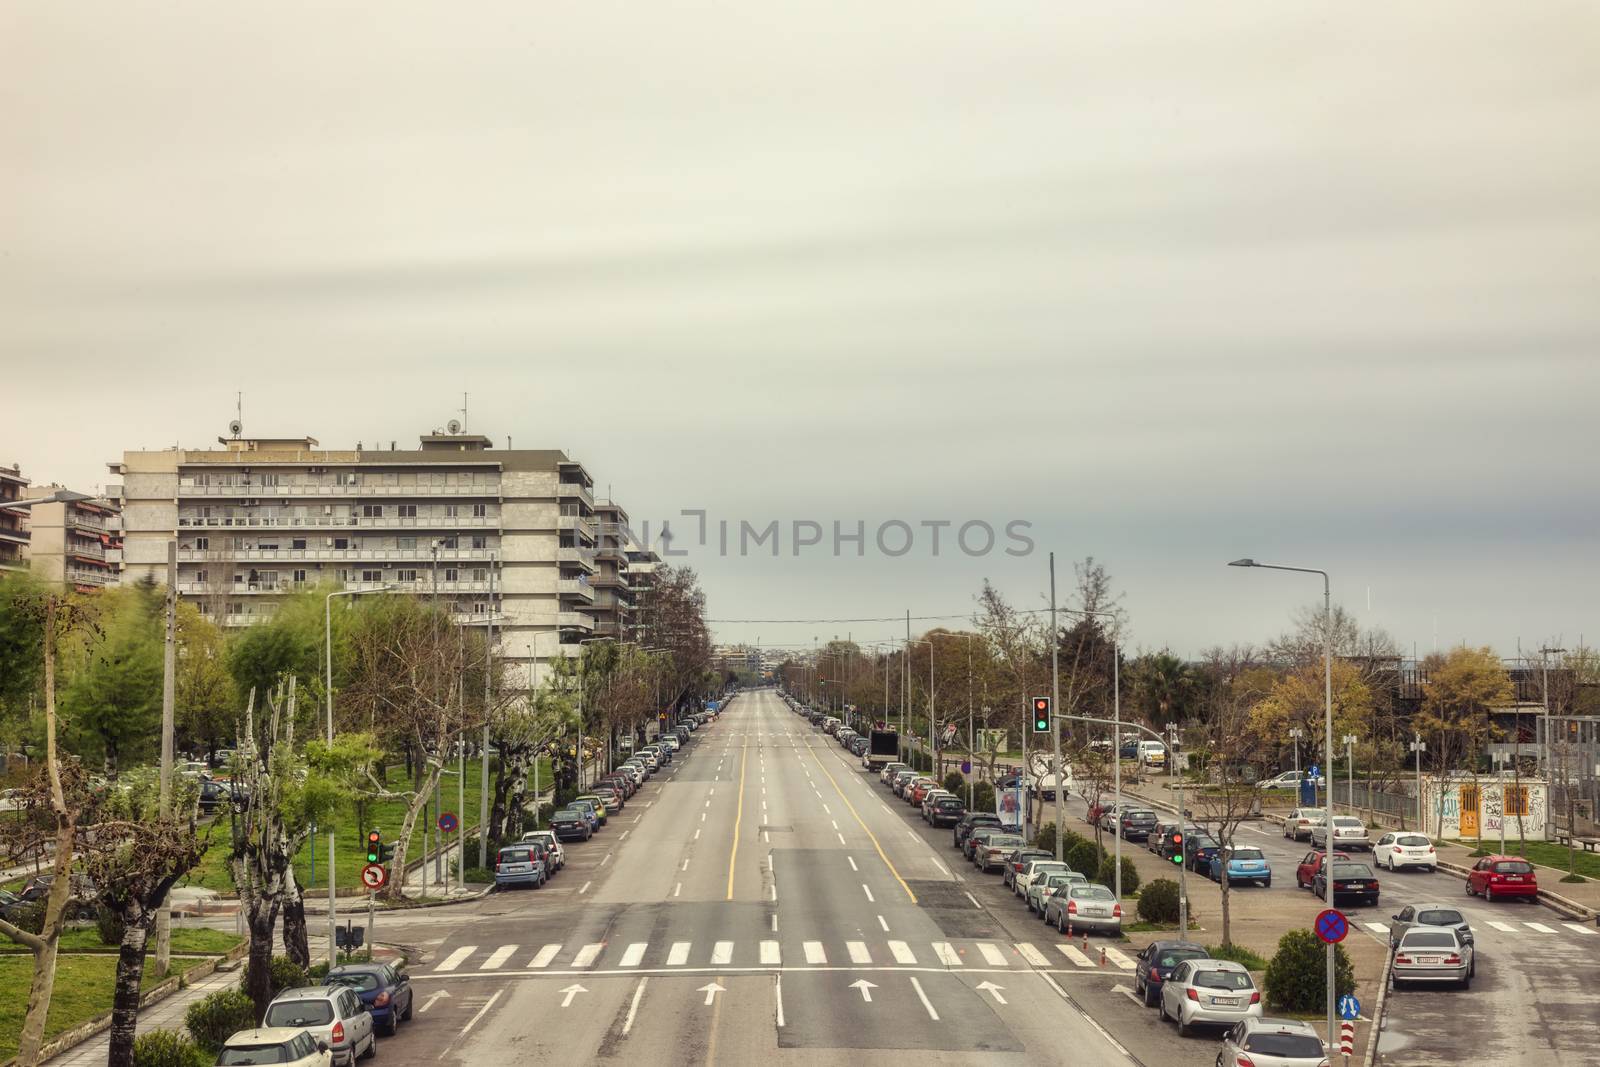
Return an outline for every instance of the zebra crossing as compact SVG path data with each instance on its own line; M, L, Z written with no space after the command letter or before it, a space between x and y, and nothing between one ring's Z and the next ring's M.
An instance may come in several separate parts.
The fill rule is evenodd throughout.
M854 939L831 945L816 939L789 945L778 940L694 942L676 941L658 945L648 941L614 940L571 945L560 943L533 945L506 944L490 946L464 945L451 949L427 973L437 975L482 973L507 970L536 971L727 968L838 967L905 967L1054 969L1066 963L1083 970L1132 970L1136 964L1128 954L1112 946L1061 943L1053 946L989 941L912 943L904 940L888 940L878 944Z
M1563 932L1541 922L1527 921L1517 924L1496 920L1486 920L1484 924L1502 933L1523 934L1529 931L1540 934L1562 934ZM1567 931L1587 937L1600 935L1600 931L1590 926L1575 922L1562 922L1558 924ZM1378 922L1366 922L1362 924L1369 930L1378 935L1389 935L1390 925Z

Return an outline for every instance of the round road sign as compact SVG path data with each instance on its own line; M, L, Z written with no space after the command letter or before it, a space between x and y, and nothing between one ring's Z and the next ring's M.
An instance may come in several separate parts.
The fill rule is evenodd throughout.
M1347 994L1339 998L1337 1006L1341 1019L1348 1021L1356 1020L1359 1016L1361 1008L1359 1000L1353 995Z
M437 822L438 829L445 833L453 833L457 828L458 822L455 814L451 812L444 812L439 815Z
M1331 944L1340 942L1348 935L1348 921L1342 913L1333 909L1326 909L1319 913L1316 919L1314 929L1319 939L1326 943Z
M368 864L361 869L361 881L366 888L373 890L381 888L387 883L387 870L379 864Z
M972 765L970 761L963 761L960 767L962 774L970 774Z

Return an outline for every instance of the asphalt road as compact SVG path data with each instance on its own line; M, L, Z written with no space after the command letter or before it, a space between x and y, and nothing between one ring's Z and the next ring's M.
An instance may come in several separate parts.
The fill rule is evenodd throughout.
M412 966L419 1014L380 1054L414 1063L591 1062L623 1059L652 1064L836 1063L849 1050L914 1050L920 1063L1124 1065L1139 1062L1081 1009L1086 999L1105 998L1124 972L1069 957L1052 930L997 915L969 890L998 895L998 886L951 869L948 831L922 833L878 783L768 691L739 695L716 723L699 730L668 772L656 775L592 842L569 847L569 866L547 889L494 895L473 907L449 909L456 922L394 918L387 936L420 946L423 956ZM1216 1047L1208 1041L1186 1055L1162 1063L1210 1063Z

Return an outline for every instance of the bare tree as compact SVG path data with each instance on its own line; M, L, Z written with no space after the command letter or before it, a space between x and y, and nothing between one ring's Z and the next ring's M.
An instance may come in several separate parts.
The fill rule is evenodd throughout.
M1225 686L1214 693L1211 712L1204 728L1200 754L1205 761L1207 782L1197 790L1193 800L1194 810L1199 813L1198 822L1203 823L1220 845L1222 940L1223 947L1231 946L1231 897L1228 865L1235 847L1234 841L1238 827L1258 811L1261 788L1260 745L1250 722L1248 696Z

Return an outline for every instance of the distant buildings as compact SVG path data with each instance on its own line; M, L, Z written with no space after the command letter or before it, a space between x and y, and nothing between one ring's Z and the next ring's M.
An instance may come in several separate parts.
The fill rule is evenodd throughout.
M0 571L27 569L45 579L83 589L98 588L116 581L115 558L121 544L115 527L116 509L106 501L56 485L37 487L15 467L0 467ZM24 506L4 507L11 501L29 501Z
M26 509L10 509L0 506L0 570L23 569L26 565L26 551L30 542L29 515ZM21 474L20 466L0 467L0 505L13 501L28 499L32 495L29 491L31 480Z
M625 510L610 501L597 506L586 467L559 450L496 450L488 437L461 433L453 423L449 432L423 435L416 449L379 448L324 449L315 438L219 438L217 449L130 451L110 467L123 481L111 491L123 504L123 576L165 581L167 544L177 538L179 593L224 626L246 625L269 616L286 594L326 582L357 591L397 590L438 599L462 624L495 626L501 649L524 685L538 684L540 668L559 656L575 656L585 638L626 635L633 594L629 581L633 556L647 569L654 555L633 544Z

